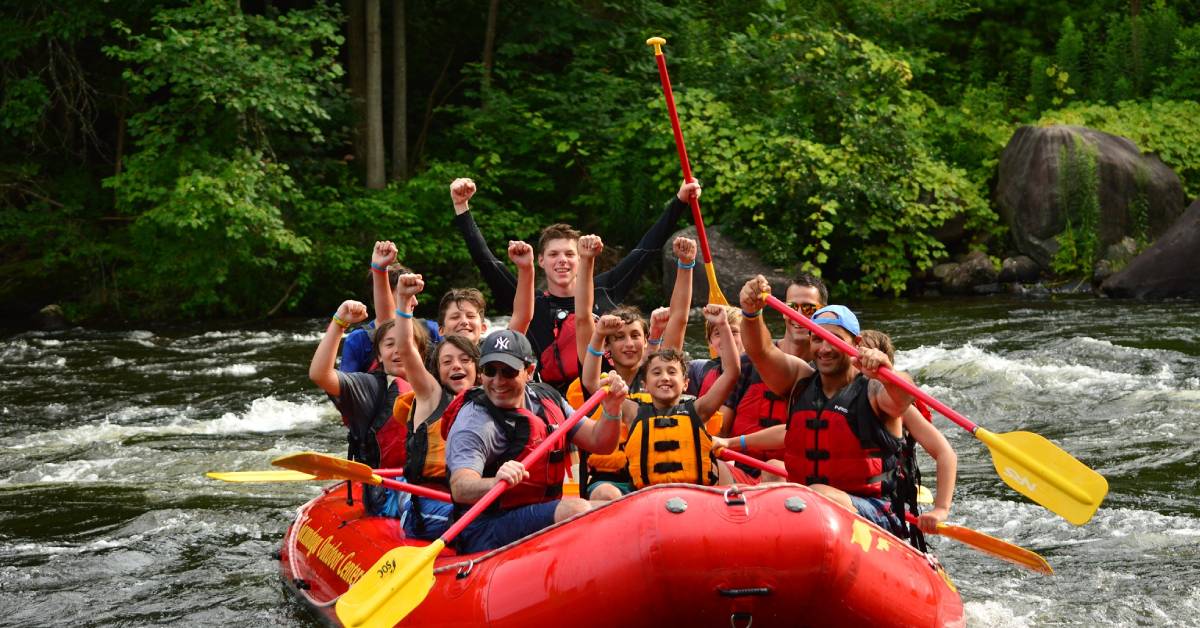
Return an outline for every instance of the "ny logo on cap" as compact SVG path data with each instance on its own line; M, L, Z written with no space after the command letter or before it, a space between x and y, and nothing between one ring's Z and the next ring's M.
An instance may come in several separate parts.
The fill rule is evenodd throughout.
M509 338L505 337L498 337L495 342L493 348L496 350L505 351L509 350Z

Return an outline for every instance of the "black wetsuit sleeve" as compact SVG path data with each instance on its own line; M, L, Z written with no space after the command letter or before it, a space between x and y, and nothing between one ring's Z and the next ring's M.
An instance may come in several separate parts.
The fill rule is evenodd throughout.
M493 302L499 312L511 311L515 300L517 280L505 264L493 254L473 218L469 210L454 217L453 222L462 235L471 256L492 294Z
M673 196L656 223L646 232L636 246L611 270L596 276L595 283L596 303L600 304L605 297L614 305L622 303L647 268L656 261L682 214L689 206Z

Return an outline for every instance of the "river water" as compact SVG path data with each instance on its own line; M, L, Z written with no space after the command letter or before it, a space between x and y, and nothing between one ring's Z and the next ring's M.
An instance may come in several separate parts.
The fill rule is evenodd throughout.
M22 332L0 339L0 626L148 624L308 626L316 621L285 593L272 555L297 506L320 491L316 483L228 484L206 479L204 471L265 469L273 457L306 449L344 454L343 428L331 406L306 379L307 365L325 321L295 320L253 328L182 327L121 331ZM960 590L971 626L1114 625L1200 625L1200 307L1193 303L1135 303L1080 298L990 299L865 303L859 315L865 326L889 331L900 350L898 361L931 394L994 433L1028 429L1051 439L1108 478L1112 492L1092 521L1077 528L1025 499L999 481L985 446L946 419L936 421L960 454L959 484L951 521L1015 542L1047 557L1057 573L1040 577L947 540L935 539L937 552ZM690 347L699 350L696 325Z

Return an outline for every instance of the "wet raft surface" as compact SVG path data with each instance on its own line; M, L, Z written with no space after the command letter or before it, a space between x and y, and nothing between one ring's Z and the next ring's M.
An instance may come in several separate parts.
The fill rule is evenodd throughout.
M334 410L307 382L306 369L323 321L290 321L258 329L179 328L106 332L19 333L0 340L0 567L0 625L91 625L164 623L313 625L314 619L285 593L271 555L298 505L320 492L317 484L223 484L203 478L203 471L265 468L271 457L300 449L344 452L343 428ZM870 303L859 314L865 327L890 331L901 350L899 361L931 394L992 431L1031 430L1050 438L1110 479L1111 494L1092 522L1078 529L1019 496L997 479L985 447L945 419L937 420L960 454L960 485L953 515L957 522L1018 543L1045 555L1058 572L1053 578L1037 577L947 541L937 541L937 551L961 592L971 626L1137 624L1193 624L1200 607L1200 438L1194 424L1200 413L1200 306L1183 303L1149 304L1086 299L1045 301L982 299L978 300ZM699 325L689 347L699 356Z

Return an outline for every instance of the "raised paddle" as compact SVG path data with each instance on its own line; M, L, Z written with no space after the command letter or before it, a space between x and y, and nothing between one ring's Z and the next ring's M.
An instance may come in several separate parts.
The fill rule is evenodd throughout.
M971 433L989 447L997 473L1011 487L1075 525L1085 524L1095 513L1108 491L1108 483L1104 477L1040 435L1024 431L997 434L980 427L940 402L890 369L884 368L878 371L881 378L905 390ZM776 297L768 294L765 302L786 317L804 326L846 355L857 358L857 350L815 322L788 307Z
M974 530L953 524L939 523L937 527L937 533L972 547L986 554L1043 574L1052 574L1053 570L1044 558L1030 550ZM718 455L727 460L739 462L786 478L786 469L768 463L747 455L724 448ZM911 513L906 513L906 519L913 524L917 524L917 518Z
M206 476L212 479L228 482L259 483L319 480L340 479L340 477L329 476L323 477L299 471L289 470L259 470L255 471L223 472L206 472ZM402 469L376 469L375 473L384 477L391 477L404 474Z
M511 485L504 481L499 481L444 533L436 540L424 547L401 546L388 551L337 601L336 608L338 619L347 626L369 626L390 627L404 618L426 598L435 581L433 565L441 550L493 503ZM554 435L541 443L520 462L526 466L541 459L577 423L592 412L608 393L608 389L604 388L594 394L554 431Z
M273 465L315 475L327 479L333 478L350 480L380 486L447 502L452 501L448 493L412 484L400 482L382 477L367 465L361 463L314 452L302 452L279 457L272 461Z
M667 42L663 37L652 37L645 42L653 47L662 85L663 92L673 129L675 141L685 182L695 181L690 165L680 125L664 55L661 47ZM715 272L698 199L693 197L690 201L693 219L696 228L709 288L708 302L723 305L729 304L720 289Z

